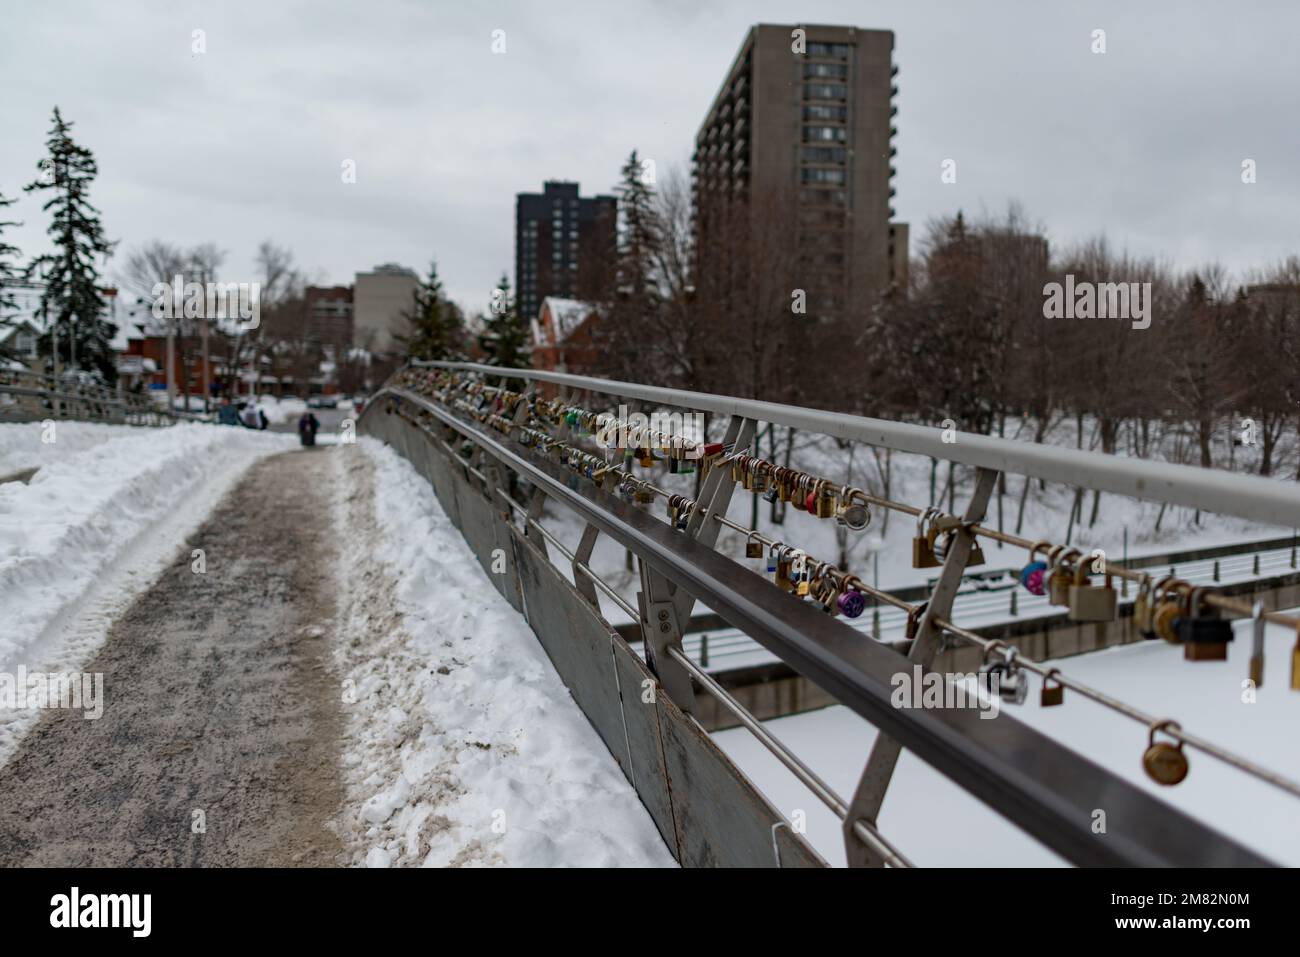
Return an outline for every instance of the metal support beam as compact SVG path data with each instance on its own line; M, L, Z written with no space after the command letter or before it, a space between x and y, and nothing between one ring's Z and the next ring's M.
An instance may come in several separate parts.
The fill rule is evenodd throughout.
M854 825L859 819L874 827L901 750L901 745L896 739L881 732L877 736L845 818L843 829L849 867L883 866L884 860L855 834ZM941 644L941 633L934 623L939 619L948 619L974 543L974 537L960 527L953 539L938 580L919 625L917 635L908 653L909 665L920 664L925 671L929 669ZM974 492L963 517L965 523L978 523L982 519L999 473L979 468Z
M599 535L599 529L588 522L574 554L572 570L575 586L579 592L589 603L599 611L600 607L598 596L592 577L583 566L589 566L595 545Z
M646 662L671 700L686 714L694 713L694 690L690 674L669 652L672 648L682 653L682 632L671 592L669 580L641 559L639 563L642 586L638 598L642 611L642 628Z
M692 514L687 525L686 534L711 549L716 545L722 526L720 522L706 520L705 511L710 515L726 515L736 485L722 468L715 468L704 478L698 502L703 507ZM734 416L729 421L723 442L724 446L746 448L753 442L757 423L750 419ZM674 588L673 597L677 621L689 622L696 599L686 591Z

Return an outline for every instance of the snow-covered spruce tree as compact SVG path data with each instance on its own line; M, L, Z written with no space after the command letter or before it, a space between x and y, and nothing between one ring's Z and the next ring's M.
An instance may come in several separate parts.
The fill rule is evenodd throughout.
M529 325L517 311L517 303L512 295L507 275L503 272L494 292L489 314L482 317L483 332L478 335L478 342L486 357L485 362L491 365L509 368L525 368L530 364Z
M430 264L428 276L416 286L412 296L412 303L404 315L407 325L407 331L394 337L404 348L409 359L442 360L459 358L463 353L464 325L463 316L459 308L447 299L437 271L436 260Z
M110 344L117 327L106 318L95 257L111 255L114 244L105 238L97 209L89 202L88 193L98 171L92 152L74 142L70 134L71 126L55 106L48 145L49 155L37 164L42 174L23 189L29 192L51 191L42 209L53 215L48 231L56 251L37 258L32 265L46 281L42 297L42 312L57 328L60 359L79 368L97 371L106 382L115 381L116 371Z
M12 317L18 306L12 288L20 280L20 273L15 262L20 252L18 248L5 242L3 236L6 227L20 225L16 222L0 220L0 331L12 324ZM16 200L6 198L0 193L0 210L14 204ZM6 350L0 344L0 358L7 358Z

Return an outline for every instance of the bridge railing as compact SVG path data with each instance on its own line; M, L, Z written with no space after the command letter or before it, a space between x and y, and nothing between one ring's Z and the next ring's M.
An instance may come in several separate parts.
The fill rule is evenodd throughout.
M172 409L157 402L149 395L121 392L103 385L83 382L71 376L57 376L31 371L0 369L0 421L22 419L62 418L139 425L168 425L179 421L204 419L203 415Z
M1052 558L1046 573L1075 572L1089 557L1048 541L1027 539L980 524L999 473L1016 474L1291 527L1300 526L1300 496L1294 486L1265 479L1004 440L856 416L565 374L460 363L416 363L396 375L368 407L362 424L390 411L422 432L519 526L528 539L556 546L570 565L573 583L597 610L596 588L641 627L645 658L665 695L688 715L699 691L713 696L844 822L845 847L850 864L906 866L907 859L876 826L879 812L901 749L908 749L1047 846L1077 864L1262 864L1268 861L1002 711L997 721L981 721L973 709L913 709L894 706L895 676L918 665L927 671L945 643L965 642L981 649L990 671L1015 684L1029 674L1130 718L1162 738L1148 767L1152 776L1176 774L1183 747L1199 751L1300 798L1300 785L1169 720L1142 711L952 621L952 602L976 544L983 538ZM681 633L697 600L879 729L855 793L846 801L683 651ZM920 519L919 559L940 570L927 601L910 603L727 517L733 492L776 483L812 493L807 503L827 516L856 505L896 511ZM973 467L974 491L960 516L848 489L826 477L787 474L754 454L754 436L764 422ZM1246 615L1297 629L1296 618L1249 602L1108 563L1111 577L1136 582L1149 610L1176 601L1203 624ZM583 400L660 406L722 417L705 436L667 436L631 423L583 406ZM906 611L910 636L904 655L837 620L858 604L838 600L853 593ZM724 529L800 566L778 588L715 549ZM591 554L603 534L637 557L640 589L632 601L591 569ZM568 548L540 523L544 501L574 512L585 526L578 548ZM652 469L685 460L702 467L694 499L659 488ZM1091 831L1091 811L1104 806L1112 823L1104 842ZM642 507L661 498L669 505L668 521ZM561 392L543 396L541 382Z

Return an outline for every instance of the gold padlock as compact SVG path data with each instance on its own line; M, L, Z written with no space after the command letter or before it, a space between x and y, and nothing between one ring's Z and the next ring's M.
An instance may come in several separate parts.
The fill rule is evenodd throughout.
M1068 617L1076 621L1113 621L1118 615L1118 597L1113 585L1113 575L1108 568L1105 574L1105 584L1101 586L1092 586L1086 576L1087 562L1082 558L1076 562L1074 578L1068 593L1069 610Z
M1188 762L1183 750L1181 741L1175 745L1168 742L1156 742L1155 737L1157 731L1171 729L1180 730L1180 726L1175 722L1167 719L1152 723L1149 736L1149 745L1143 756L1142 763L1147 775L1159 784L1166 786L1176 785L1185 779L1189 770Z
M1052 551L1050 563L1051 571L1048 577L1048 594L1050 605L1065 606L1069 604L1069 588L1073 581L1073 577L1066 567L1071 558L1080 558L1082 553L1077 549L1056 546Z
M927 521L937 511L932 508L928 508L918 516L917 535L913 537L912 563L914 568L921 568L936 567L940 564L936 558L926 528Z
M1044 677L1040 692L1040 706L1049 707L1062 705L1064 700L1064 687L1059 678L1060 673L1058 668L1051 668ZM1054 679L1055 675L1055 683L1049 685Z
M764 553L762 543L756 540L754 536L758 534L756 529L748 534L746 544L746 557L751 559L758 558L762 558Z
M1165 578L1156 586L1157 602L1153 616L1153 629L1160 638L1171 644L1178 644L1180 640L1174 623L1182 613L1181 604L1177 596L1169 593L1177 588L1178 582L1171 578Z
M816 513L818 518L833 518L836 512L836 499L835 494L828 481L823 481L820 491L816 500Z
M1152 613L1153 609L1151 591L1152 579L1149 574L1144 573L1141 578L1138 593L1135 599L1132 614L1134 625L1140 636L1145 639L1157 637L1152 629Z

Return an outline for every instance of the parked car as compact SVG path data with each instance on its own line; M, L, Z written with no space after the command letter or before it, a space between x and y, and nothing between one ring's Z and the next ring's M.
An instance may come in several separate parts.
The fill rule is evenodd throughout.
M307 402L308 408L323 408L334 409L338 407L338 397L334 395L317 394L310 397Z

